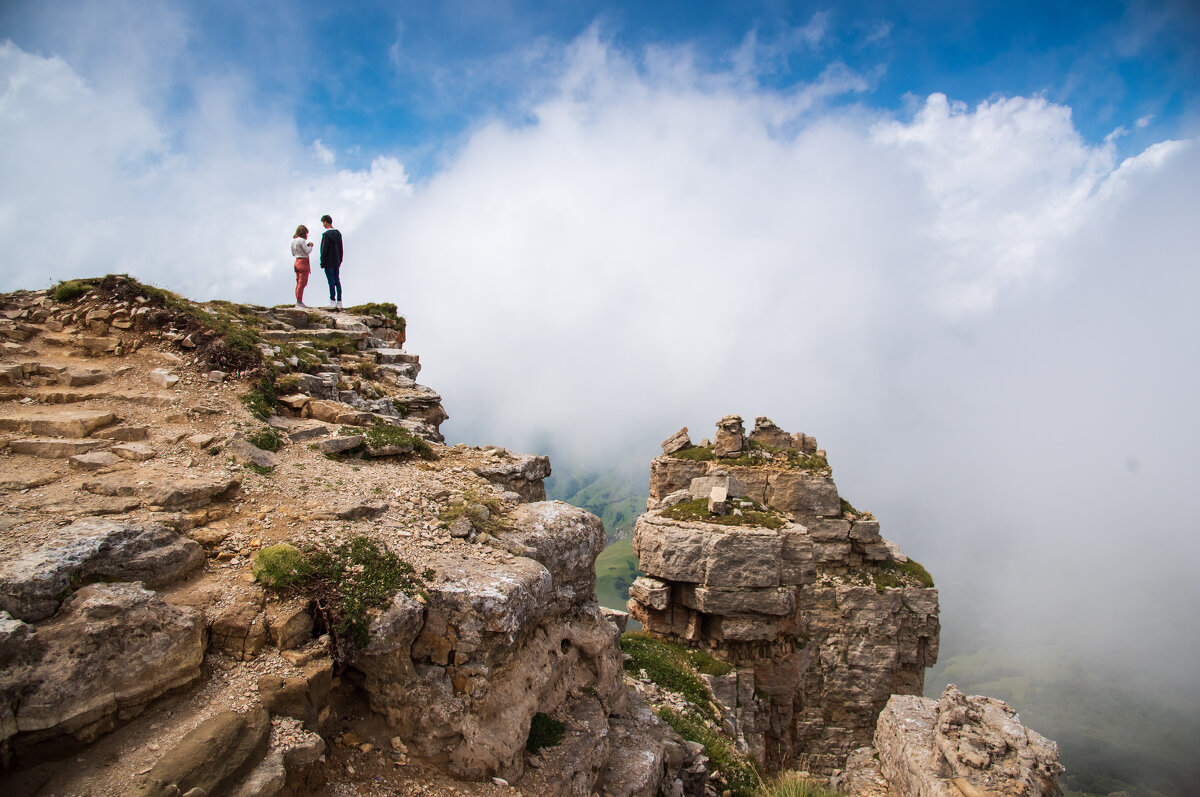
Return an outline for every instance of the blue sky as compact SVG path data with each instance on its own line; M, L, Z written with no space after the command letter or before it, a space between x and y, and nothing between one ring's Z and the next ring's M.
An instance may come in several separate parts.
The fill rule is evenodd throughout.
M849 4L778 2L539 2L351 3L347 9L331 3L50 3L11 0L0 11L0 33L30 52L60 55L91 79L120 78L122 70L109 63L127 44L170 53L144 66L155 71L154 99L181 113L195 104L196 80L237 78L247 114L269 107L294 114L300 136L346 152L347 165L363 165L379 154L404 155L412 175L426 176L462 133L494 116L517 122L553 78L562 47L594 26L612 47L639 57L648 47L688 47L699 63L718 69L730 64L752 35L760 49L753 79L764 87L785 91L839 64L865 80L862 89L830 100L901 111L934 91L971 105L996 96L1035 95L1072 107L1079 132L1095 142L1122 127L1121 152L1136 152L1152 141L1192 134L1200 123L1200 6L1188 0L1152 2L864 2Z
M650 461L658 442L686 423L699 439L722 414L767 415L788 430L814 434L829 451L842 492L939 578L948 624L965 598L996 613L980 622L1013 646L1054 638L1090 658L1154 675L1200 701L1199 583L1184 568L1200 556L1200 535L1186 518L1197 481L1200 252L1200 13L1194 0L1118 3L385 3L365 4L73 2L4 1L0 7L0 290L45 287L59 280L121 271L192 297L274 304L291 301L290 234L330 212L346 238L346 301L395 301L409 322L409 348L422 356L422 380L444 394L449 439L540 450L598 467ZM319 274L309 288L309 303L323 300Z

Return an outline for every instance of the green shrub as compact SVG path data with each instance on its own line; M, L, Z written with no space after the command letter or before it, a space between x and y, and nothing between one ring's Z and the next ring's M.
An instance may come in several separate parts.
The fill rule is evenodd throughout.
M363 433L367 439L368 445L377 448L389 445L406 446L411 446L416 454L426 460L431 460L436 458L432 449L427 441L401 426L380 422L366 429Z
M277 378L275 382L274 387L277 394L288 395L294 395L300 391L300 378L295 375L288 375Z
M676 504L661 512L663 517L683 521L701 522L727 526L747 526L762 527L777 530L786 527L787 521L778 514L769 510L742 510L742 515L713 515L708 511L708 498L701 498Z
M565 732L565 724L544 713L539 712L533 715L525 749L531 754L535 754L541 749L557 746L561 741Z
M252 565L252 574L256 581L269 588L282 589L304 581L311 574L305 555L293 545L282 543L260 549Z
M82 279L63 281L59 282L52 291L52 297L57 302L68 302L76 300L94 287L94 282L90 280Z
M276 429L268 426L264 426L257 432L246 437L247 441L256 447L263 450L273 452L278 451L283 445L283 438Z
M273 371L260 376L248 392L241 396L242 402L253 415L261 419L265 419L273 414L278 404Z
M839 793L835 791L818 781L802 778L798 772L783 772L775 780L764 786L760 793L760 797L838 797Z
M474 489L468 489L463 493L462 497L454 501L445 509L439 513L439 519L448 525L463 517L467 517L472 523L477 531L496 536L510 527L504 517L507 507L500 499L490 494L483 494Z
M725 778L733 797L757 797L762 784L762 779L753 760L740 755L734 746L699 717L686 712L679 712L666 707L655 710L657 714L685 739L703 745L705 752L713 766Z

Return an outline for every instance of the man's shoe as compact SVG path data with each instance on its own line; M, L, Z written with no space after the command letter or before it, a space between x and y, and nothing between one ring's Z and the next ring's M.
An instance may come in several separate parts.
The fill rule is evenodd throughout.
M336 302L336 309L341 310L343 309L343 305L341 301L340 300Z

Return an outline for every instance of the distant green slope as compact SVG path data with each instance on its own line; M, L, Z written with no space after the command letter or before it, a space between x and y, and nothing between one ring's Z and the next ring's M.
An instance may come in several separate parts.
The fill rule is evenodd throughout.
M628 591L629 585L638 574L638 559L634 553L631 540L626 538L609 545L596 559L595 568L597 576L596 592L599 603L603 606L624 611L629 595Z
M608 541L631 535L635 519L644 511L648 495L643 478L637 474L611 471L599 474L555 467L554 473L546 482L547 493L550 498L564 501L587 510L600 517L604 524Z

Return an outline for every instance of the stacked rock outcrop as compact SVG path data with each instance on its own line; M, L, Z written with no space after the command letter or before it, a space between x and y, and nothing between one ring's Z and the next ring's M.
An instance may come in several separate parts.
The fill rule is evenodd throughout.
M664 454L651 463L648 511L637 520L633 545L644 574L631 585L629 611L652 634L704 648L736 667L732 674L709 679L726 712L726 724L752 754L772 770L797 768L825 774L843 765L849 752L870 742L879 714L892 694L921 694L925 668L936 662L939 629L937 591L922 568L880 536L879 522L840 498L825 455L811 436L785 433L767 418L759 418L748 436L738 415L723 417L712 445L691 446L686 428L664 442Z
M845 771L834 780L839 789L854 794L893 794L929 797L981 797L1013 794L1028 797L1057 797L1062 794L1057 780L1063 771L1056 743L1023 726L1017 713L1004 702L994 698L964 695L955 685L948 685L939 700L905 695L894 695L880 715L872 747L859 748L850 757Z

